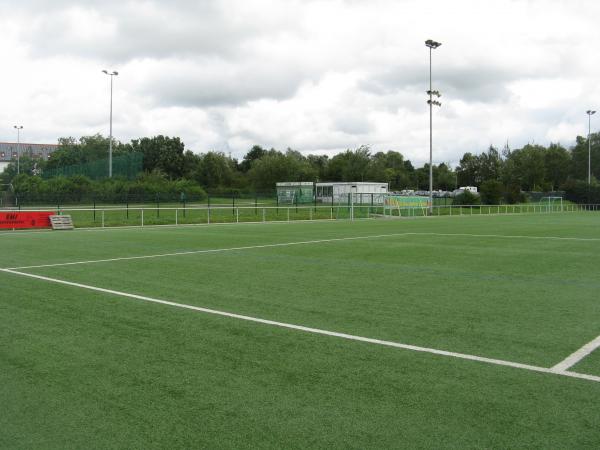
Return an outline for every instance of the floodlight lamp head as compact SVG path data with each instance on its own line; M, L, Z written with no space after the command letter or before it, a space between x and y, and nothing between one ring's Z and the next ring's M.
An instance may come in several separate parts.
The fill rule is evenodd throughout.
M587 113L588 115L592 115L596 113L596 111L592 110L588 110Z
M432 49L435 49L442 45L440 42L437 42L430 39L428 39L425 43L426 46Z
M106 70L102 70L103 73L108 74L108 71Z

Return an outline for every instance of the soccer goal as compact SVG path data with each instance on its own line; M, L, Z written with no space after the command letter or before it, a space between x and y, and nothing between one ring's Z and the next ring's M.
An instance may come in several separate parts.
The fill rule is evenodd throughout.
M394 217L426 216L429 205L429 197L411 196L402 196L393 194L389 194L384 197L384 203L383 216Z
M548 196L540 198L540 204L545 206L548 212L563 212L563 198L555 196Z

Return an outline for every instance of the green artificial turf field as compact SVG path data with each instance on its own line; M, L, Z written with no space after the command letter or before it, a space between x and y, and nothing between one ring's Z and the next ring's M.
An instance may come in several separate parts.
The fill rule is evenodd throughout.
M257 224L7 233L0 234L0 406L0 448L598 448L600 444L600 349L564 367L551 369L600 335L600 212L576 212L535 215L477 216L275 224Z

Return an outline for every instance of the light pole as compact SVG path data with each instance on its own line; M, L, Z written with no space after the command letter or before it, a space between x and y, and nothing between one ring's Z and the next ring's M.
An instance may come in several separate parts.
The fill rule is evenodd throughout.
M109 178L113 177L112 176L112 114L113 92L113 77L118 75L117 71L108 72L106 69L101 71L109 76L110 76L110 122L109 129L110 127L109 140Z
M591 116L597 112L593 110L589 110L585 112L588 114L588 185L592 184L591 183Z
M14 125L14 127L17 131L17 173L20 174L20 132L23 128L23 126L22 125L16 126L18 125Z
M429 104L430 114L430 144L429 167L429 213L432 214L433 208L433 182L432 159L432 111L433 105L441 106L440 102L432 99L434 95L439 98L442 95L437 91L432 90L432 50L437 48L443 44L430 39L424 42L429 49L429 89L427 93L430 99L426 102Z

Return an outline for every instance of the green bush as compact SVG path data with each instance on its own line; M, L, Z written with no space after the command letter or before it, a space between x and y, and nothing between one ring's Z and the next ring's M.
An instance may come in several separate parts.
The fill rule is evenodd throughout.
M480 187L481 202L485 204L491 205L495 205L500 204L503 196L504 190L504 186L500 181L494 180L487 180L482 183Z
M159 201L166 202L180 202L183 196L187 201L203 201L208 196L203 188L194 181L184 179L172 180L167 179L159 173L145 174L132 181L121 178L114 178L96 181L80 175L69 177L56 177L46 180L40 177L22 174L14 178L14 192L22 205L48 204L79 204L96 202L101 203L134 203Z
M505 191L504 196L506 203L510 204L525 203L528 199L525 193L521 191L521 187L517 184L512 184L507 186Z
M567 200L578 203L600 204L600 185L594 178L590 186L586 181L580 180L574 180L567 180L561 188L565 191Z
M452 205L478 205L482 202L480 196L473 193L469 191L465 191L460 194L455 196Z

